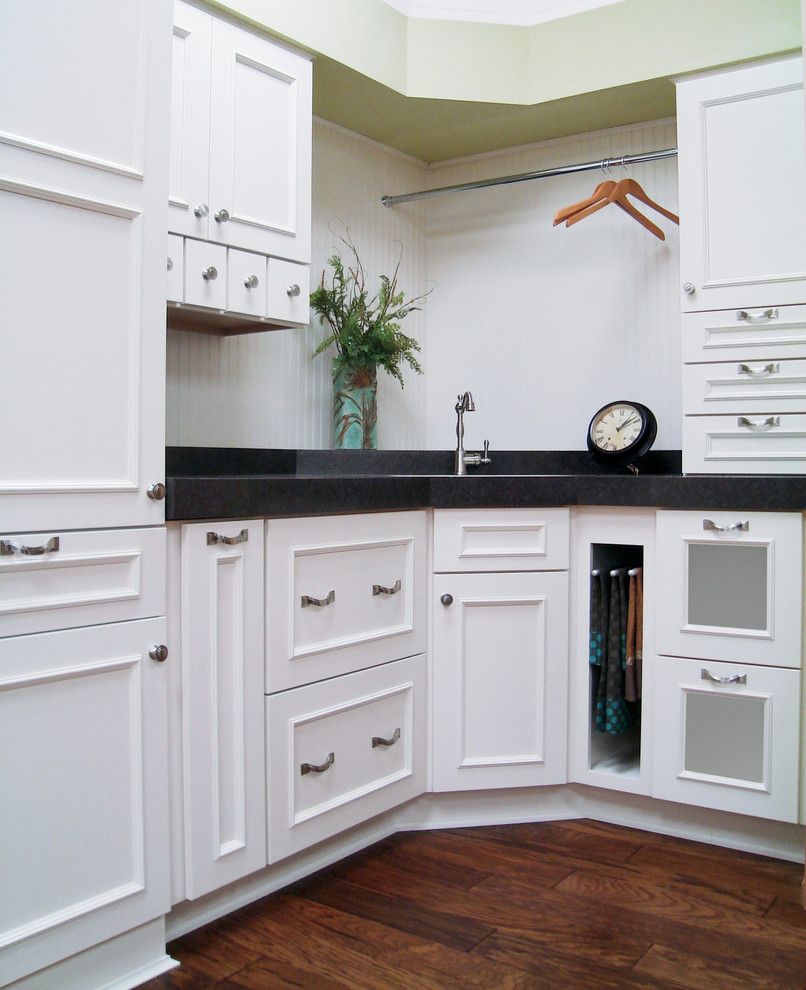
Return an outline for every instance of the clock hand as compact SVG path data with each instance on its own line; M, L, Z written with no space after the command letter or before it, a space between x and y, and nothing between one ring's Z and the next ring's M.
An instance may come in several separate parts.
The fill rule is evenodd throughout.
M632 423L636 421L637 417L633 416L616 428L618 433L624 428Z

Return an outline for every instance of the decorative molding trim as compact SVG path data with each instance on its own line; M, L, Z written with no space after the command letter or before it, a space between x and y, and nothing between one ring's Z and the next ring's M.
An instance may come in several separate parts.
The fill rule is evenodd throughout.
M143 211L137 208L107 201L77 196L66 191L44 186L23 183L4 177L0 176L0 191L22 195L55 203L130 220L139 217Z
M130 668L139 663L143 658L139 655L117 658L80 665L52 670L29 675L16 676L0 679L0 691L49 683L97 674Z
M0 143L55 158L72 163L93 168L106 172L141 181L145 178L141 169L128 166L81 153L0 130Z

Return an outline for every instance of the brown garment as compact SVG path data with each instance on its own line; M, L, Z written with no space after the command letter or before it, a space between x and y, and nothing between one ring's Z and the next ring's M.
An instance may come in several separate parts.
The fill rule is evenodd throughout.
M625 699L634 702L641 698L642 665L643 653L643 599L642 568L636 568L629 578L626 655L625 668Z

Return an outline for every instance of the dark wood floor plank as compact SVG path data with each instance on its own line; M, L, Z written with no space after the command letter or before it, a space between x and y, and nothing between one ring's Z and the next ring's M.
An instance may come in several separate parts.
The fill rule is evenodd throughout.
M803 990L806 973L794 982L783 980L771 969L767 974L751 973L744 969L724 963L715 963L691 953L674 950L661 945L654 945L635 967L637 972L667 981L686 990L745 990Z
M799 892L790 896L777 898L770 908L765 917L770 920L774 920L798 929L806 929L806 912L801 901Z
M337 878L305 889L304 897L373 920L378 920L391 927L414 934L418 934L454 948L467 950L491 933L492 928L471 918L428 907L394 895L381 893Z
M484 827L478 830L482 836L509 845L564 854L580 855L588 861L618 864L624 863L640 848L644 840L637 838L635 833L624 839L613 832L613 827L583 820Z
M180 944L169 946L169 951L182 965L214 980L223 980L258 959L261 953L246 948L227 934L226 925L232 922L217 923L193 932L183 938Z

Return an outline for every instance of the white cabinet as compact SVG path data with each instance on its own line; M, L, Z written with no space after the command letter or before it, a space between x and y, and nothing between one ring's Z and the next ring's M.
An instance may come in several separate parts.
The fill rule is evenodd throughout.
M267 697L266 702L267 778L269 834L268 859L272 863L421 794L425 788L426 731L425 704L425 661L422 655Z
M787 474L803 475L806 464L806 414L757 415L685 416L683 426L683 465L686 472L694 473Z
M164 520L163 504L147 497L147 489L164 478L165 293L165 202L167 186L170 7L165 2L78 0L67 13L56 13L51 5L12 1L4 4L0 54L3 130L0 134L0 257L0 296L4 301L0 346L6 371L0 398L0 422L14 425L0 433L0 516L10 531L157 524ZM88 55L88 25L92 25L92 55Z
M171 161L170 230L300 262L310 262L311 104L311 65L309 59L243 27L176 0L175 14L171 127Z
M270 520L267 525L266 584L266 692L271 693L423 652L426 645L426 512L397 512L350 516Z
M4 892L0 900L0 968L4 984L159 916L168 910L167 806L165 664L149 657L151 647L164 643L165 619L149 619L0 640L0 777L3 797L0 803L0 869Z
M806 305L792 305L710 312L686 313L682 314L682 358L687 365L700 362L751 361L763 361L770 357L781 359L806 358Z
M566 779L566 748L568 592L566 572L436 575L434 580L433 785L436 792L563 783Z
M800 514L792 513L658 511L657 518L658 591L657 652L673 656L744 662L783 667L800 667L802 642L802 520Z
M185 894L191 900L255 871L266 865L263 697L263 522L252 521L184 525L181 531L181 572L182 714Z
M806 302L806 240L803 236L803 218L806 214L806 185L804 181L804 120L802 58L792 57L681 80L677 85L677 111L681 228L681 274L683 309L692 311L774 306Z
M497 509L486 510L443 509L435 514L435 555L434 568L436 572L520 571L525 570L567 570L569 557L569 510L564 508L532 509Z
M782 821L796 822L798 809L798 738L801 671L741 664L660 657L655 674L655 731L665 744L655 747L653 796L667 800Z

